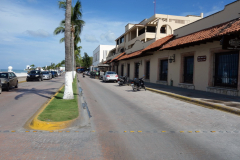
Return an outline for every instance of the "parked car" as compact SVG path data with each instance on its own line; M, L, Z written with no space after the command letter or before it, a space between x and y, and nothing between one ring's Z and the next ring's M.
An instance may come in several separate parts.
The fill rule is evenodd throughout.
M52 78L55 78L56 76L56 72L54 71L50 71L52 75Z
M58 75L57 71L54 71L56 76L57 78L58 76Z
M13 87L18 88L18 78L15 74L14 72L0 72L1 88L6 89L8 91Z
M117 82L118 78L118 76L116 72L112 71L108 71L104 73L106 74L103 75L103 82L112 81Z
M2 87L1 78L0 81L0 95L2 92Z
M58 76L61 76L61 72L59 71L57 71Z
M52 75L51 72L47 71L43 71L42 73L43 75L43 79L48 79L48 80L52 79Z
M30 81L36 80L41 81L43 81L43 75L41 71L39 70L33 70L29 72L26 79L27 82Z

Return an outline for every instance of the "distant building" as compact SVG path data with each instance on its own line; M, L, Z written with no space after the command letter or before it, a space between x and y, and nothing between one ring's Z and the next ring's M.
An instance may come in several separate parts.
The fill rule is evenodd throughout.
M98 70L98 64L106 60L106 58L108 55L109 51L113 49L114 47L115 49L115 45L99 45L93 52L93 64L92 62L93 69L91 70Z
M26 69L29 70L31 69L30 65L26 65Z

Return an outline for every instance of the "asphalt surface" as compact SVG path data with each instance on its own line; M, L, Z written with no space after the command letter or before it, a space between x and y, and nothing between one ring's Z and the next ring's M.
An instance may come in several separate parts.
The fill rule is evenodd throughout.
M0 96L0 159L101 159L114 159L140 160L181 159L185 160L192 159L240 159L240 155L239 151L240 145L240 117L232 114L212 109L205 108L174 99L163 95L148 91L143 91L133 92L130 86L123 86L119 87L116 83L104 83L96 79L92 79L87 76L83 78L79 76L80 83L83 90L83 95L91 114L90 125L85 127L74 127L60 131L52 131L54 132L26 130L22 126L26 122L49 96L61 86L63 82L63 77L56 79L55 82L37 82L30 82L19 84L20 93L14 89L7 93L3 92ZM42 91L40 92L33 92L32 90ZM45 99L40 102L37 101L40 99Z
M3 90L2 94L0 96L0 130L18 130L22 128L22 127L26 122L44 103L54 95L57 90L63 85L64 81L64 76L60 76L60 77L54 79L41 81L42 82L36 81L35 81L20 83L19 84L18 88L13 88L9 91L5 91Z
M117 83L104 83L96 79L91 79L88 77L80 79L92 117L92 127L98 133L98 138L102 148L102 153L105 159L194 159L240 159L239 146L240 117L232 114L212 109L205 108L174 99L163 95L148 91L143 91L133 92L131 86L123 86L119 87Z

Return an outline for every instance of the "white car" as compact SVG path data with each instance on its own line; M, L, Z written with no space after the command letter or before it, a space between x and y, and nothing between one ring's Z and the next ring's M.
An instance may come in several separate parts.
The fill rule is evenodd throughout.
M58 76L61 76L61 72L59 71L57 71Z
M118 78L118 76L116 72L112 71L108 71L104 73L103 78L103 82L105 82L112 81L117 82Z

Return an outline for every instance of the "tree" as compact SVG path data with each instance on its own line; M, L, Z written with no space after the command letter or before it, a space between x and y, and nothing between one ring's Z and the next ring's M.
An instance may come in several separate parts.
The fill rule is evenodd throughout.
M31 66L30 64L31 70L33 70L35 69L35 65L33 63Z
M82 59L82 66L86 68L89 68L91 66L92 62L92 58L88 56L89 55L85 52L84 51L84 55Z
M65 89L63 99L74 99L72 85L72 56L70 48L71 34L71 0L66 0L66 4L65 19L65 32L64 30L65 36L65 68L66 72L65 77Z
M80 46L76 48L75 49L74 55L75 54L76 67L78 67L82 66L82 58L80 52L81 54L81 48L83 47Z
M83 26L86 23L80 18L82 18L81 7L81 2L78 0L77 1L74 7L72 7L71 12L71 30L73 34L74 41L73 43L75 44L71 47L72 49L71 53L72 52L74 51L75 54L75 52L78 47L77 44L82 41L81 40L80 36ZM57 27L54 31L54 33L55 35L66 32L65 31L65 20L62 20L59 27ZM65 11L66 7L66 1L62 0L64 1L59 1L59 8L64 9ZM65 37L64 37L60 39L60 43L64 42L65 41ZM76 62L73 62L74 64L75 67ZM75 56L74 58L76 58ZM76 61L76 59L74 60Z

